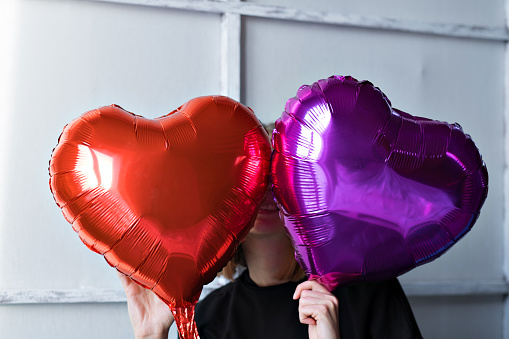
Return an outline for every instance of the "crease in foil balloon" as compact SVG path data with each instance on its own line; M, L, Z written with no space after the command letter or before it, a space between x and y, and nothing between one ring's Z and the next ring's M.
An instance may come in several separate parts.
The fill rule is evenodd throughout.
M309 86L302 86L295 97L288 100L281 118L276 122L272 140L274 152L271 168L273 191L286 227L295 247L297 260L311 279L317 279L332 290L340 284L361 280L379 280L395 277L441 256L473 227L488 191L488 174L478 149L468 135L457 125L414 116L392 107L389 99L368 81L360 82L351 77L332 76ZM308 131L310 126L317 135L310 138ZM320 126L321 117L327 117Z
M391 227L402 228L404 236L411 225L425 222L430 219L439 220L454 207L449 194L437 188L422 184L395 174L389 169L382 167L377 175L352 179L349 174L342 171L337 172L338 179L346 176L347 180L338 180L334 190L335 194L330 195L331 199L327 205L336 207L332 211L349 215L354 218ZM339 193L348 191L348 195ZM405 204L400 203L405 200Z
M167 304L174 314L181 338L199 338L194 321L194 306L198 300L203 285L211 281L226 264L251 227L254 215L267 190L271 151L267 134L250 109L227 97L202 97L193 99L167 115L153 120L132 114L115 105L104 107L87 112L65 127L50 160L50 188L57 204L85 245L92 250L103 255L109 264L139 284L150 289Z

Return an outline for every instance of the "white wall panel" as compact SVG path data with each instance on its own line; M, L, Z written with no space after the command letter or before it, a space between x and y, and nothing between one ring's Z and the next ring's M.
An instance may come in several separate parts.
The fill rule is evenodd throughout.
M125 339L134 338L128 316L125 302L116 304L104 304L100 305L88 304L54 305L18 305L0 306L0 337L8 339L44 338L101 339Z
M468 297L443 297L409 298L414 314L419 325L424 338L464 339L477 338L503 338L503 296L470 296Z
M304 10L309 10L329 12L337 12L348 14L367 16L378 16L419 21L451 23L491 26L504 26L504 0L449 0L445 1L437 0L415 0L411 1L403 0L380 1L374 0L359 1L341 0L318 0L314 1L302 0L277 0L273 1L263 0L248 0L248 2L253 2L263 4L279 5L297 8Z

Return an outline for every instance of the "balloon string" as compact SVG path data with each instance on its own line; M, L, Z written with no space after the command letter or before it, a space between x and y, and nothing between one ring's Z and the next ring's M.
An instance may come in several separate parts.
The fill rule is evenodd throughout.
M195 304L185 307L171 308L178 330L180 339L199 339L199 337L196 324L194 320L194 310Z

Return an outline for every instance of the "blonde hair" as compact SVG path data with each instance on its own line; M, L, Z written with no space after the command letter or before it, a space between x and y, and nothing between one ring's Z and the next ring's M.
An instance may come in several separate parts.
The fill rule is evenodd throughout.
M295 258L293 247L289 247L292 249L287 252L287 260L288 264L284 267L281 270L276 278L282 280L287 280L295 282L302 280L306 277L304 270L300 267ZM235 275L237 272L238 265L239 266L247 267L247 265L242 247L242 244L239 244L233 256L221 272L217 275L221 275L230 280L234 280ZM271 139L272 133L275 126L274 122L268 124L264 124L264 128L266 129Z

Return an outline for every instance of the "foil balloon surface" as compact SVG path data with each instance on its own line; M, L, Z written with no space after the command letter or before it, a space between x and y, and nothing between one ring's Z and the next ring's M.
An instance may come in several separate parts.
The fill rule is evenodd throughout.
M272 162L273 191L295 248L297 260L311 279L316 279L331 290L344 283L362 280L378 280L395 277L440 256L470 230L477 218L487 195L488 183L487 169L472 139L457 125L412 116L394 108L383 93L368 82L359 82L351 77L334 76L299 89L296 96L287 102L285 111L276 123L272 141L275 150Z
M66 126L52 155L50 163L50 187L56 202L83 242L92 250L103 255L108 263L138 283L154 291L172 310L182 338L198 338L194 317L194 306L198 300L203 285L209 283L229 260L237 246L247 236L259 205L267 190L271 151L268 135L250 109L227 97L200 97L190 101L168 115L153 120L132 114L117 106L104 107L87 112Z

